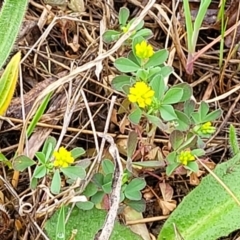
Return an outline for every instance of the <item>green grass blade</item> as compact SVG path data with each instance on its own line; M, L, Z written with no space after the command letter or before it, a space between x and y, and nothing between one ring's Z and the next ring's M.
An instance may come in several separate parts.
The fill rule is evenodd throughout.
M19 51L18 53L14 55L6 67L0 79L0 116L5 114L6 111L12 99L16 86L16 85L18 78L18 73L19 63L21 59L21 54Z
M0 14L0 69L1 69L8 57L13 47L15 41L17 37L19 31L27 8L28 2L28 0L5 0L2 7Z
M63 240L67 239L65 237L65 210L64 206L61 206L60 211L57 222L56 235L56 236L55 240L62 240L65 239Z
M191 39L193 46L196 46L196 42L198 37L200 27L201 27L203 20L207 12L207 10L211 2L211 0L203 0L205 1L201 1L201 3L199 7L199 10L194 23L193 30L192 41Z
M44 99L43 101L36 112L31 122L28 127L27 132L27 136L29 137L32 133L35 127L42 116L49 102L52 95L52 93L49 93Z
M188 48L189 52L193 53L194 51L192 43L193 30L193 26L192 22L190 9L189 5L189 1L188 0L184 0L183 2L185 18L187 33Z

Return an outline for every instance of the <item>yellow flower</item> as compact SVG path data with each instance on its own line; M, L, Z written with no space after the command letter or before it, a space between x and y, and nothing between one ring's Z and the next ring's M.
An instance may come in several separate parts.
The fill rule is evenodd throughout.
M154 54L153 47L144 40L142 42L135 45L135 49L137 57L139 57L141 59L147 59L149 58Z
M58 151L54 151L53 155L55 158L53 165L56 167L61 167L59 168L63 167L61 168L67 167L73 163L74 162L74 158L72 157L71 152L67 150L63 147L60 147Z
M144 82L137 82L134 86L130 88L130 92L128 96L129 101L133 103L137 103L139 106L139 107L143 108L147 106L151 105L154 94L154 91Z
M181 151L181 152L178 157L178 160L181 164L186 165L191 161L194 161L195 159L194 155L190 152L192 151L186 150L185 151Z
M194 130L198 135L203 136L209 135L213 134L216 130L216 129L214 126L213 127L211 122L207 122L203 124L199 126L199 125L195 127L194 126Z
M205 123L200 127L200 131L204 134L211 134L215 132L216 128L214 126L213 127L211 122L207 122Z
M122 28L121 26L121 30L124 32L122 33L126 33L127 32L129 28L125 26L124 26Z

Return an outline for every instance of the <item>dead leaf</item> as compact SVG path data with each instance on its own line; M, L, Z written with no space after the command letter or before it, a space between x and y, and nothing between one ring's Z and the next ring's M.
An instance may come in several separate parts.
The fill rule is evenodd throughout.
M200 181L196 173L192 172L190 176L190 184L195 186L199 185Z
M162 201L164 200L159 199L158 202L162 210L163 215L167 215L173 211L176 207L176 201L174 200L166 201Z
M175 200L172 200L173 194L173 189L168 183L162 182L164 183L159 183L159 187L161 191L162 195L162 199L158 199L159 206L161 207L163 214L163 215L167 215L175 209L177 205Z
M132 231L141 236L143 240L151 240L149 233L147 229L146 225L141 223L142 224L139 224L129 225L129 227ZM126 207L125 207L123 211L123 215L125 219L126 223L128 221L138 220L143 219L142 213L136 211L128 206Z
M121 120L119 124L119 128L121 133L124 134L126 127L127 125L128 127L130 123L128 118L126 113Z
M68 6L72 11L76 12L81 13L85 11L85 5L83 0L71 0L68 2Z

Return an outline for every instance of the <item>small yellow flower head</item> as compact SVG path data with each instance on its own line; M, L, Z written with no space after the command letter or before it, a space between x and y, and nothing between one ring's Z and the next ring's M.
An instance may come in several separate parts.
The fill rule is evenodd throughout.
M74 162L74 158L72 157L71 152L67 150L63 147L60 147L58 151L54 151L53 155L55 158L53 165L56 167L64 168L69 166L70 165Z
M194 155L190 152L192 151L186 150L185 151L181 151L181 152L178 157L178 162L179 162L184 165L187 165L190 161L194 161L195 159Z
M216 129L214 126L213 127L211 122L207 122L199 126L196 126L194 130L195 130L195 132L201 136L204 136L213 134L216 130Z
M122 33L126 33L127 32L129 28L127 26L123 26L122 28L121 26L121 30L124 32Z
M141 59L147 59L149 58L154 54L153 47L144 40L142 42L135 45L135 49L137 57L139 57Z
M143 108L147 106L151 105L153 99L154 93L154 91L144 82L137 82L134 86L130 88L130 92L128 96L129 101L133 103L137 103L139 106L139 107Z

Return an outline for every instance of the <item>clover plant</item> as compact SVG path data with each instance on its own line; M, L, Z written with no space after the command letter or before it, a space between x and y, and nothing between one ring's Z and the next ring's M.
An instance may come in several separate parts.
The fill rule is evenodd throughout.
M135 19L133 18L132 20L128 21L130 14L130 12L128 8L123 7L121 8L120 9L118 18L119 20L119 29L117 30L108 30L103 34L103 38L106 43L110 43L117 40L121 37L122 34L126 33L129 29L132 23ZM135 37L140 36L145 38L146 39L147 39L154 35L153 34L151 30L146 28L143 28L144 24L144 21L141 21L135 29L135 30L130 39L130 40Z
M54 150L56 145L56 139L50 136L45 142L42 151L35 154L37 161L35 161L24 155L18 156L13 160L13 169L19 171L23 171L27 168L31 166L36 165L31 180L31 187L36 188L38 180L46 176L50 178L51 183L50 188L52 193L57 194L61 191L61 178L60 174L62 173L66 179L76 180L78 178L82 179L86 176L85 168L86 166L77 165L73 165L74 161L85 153L84 149L79 147L75 148L70 151L66 150L64 147L60 147L58 150Z
M151 128L145 131L151 132L152 129L158 128L166 134L168 134L172 148L169 154L166 158L166 174L171 175L175 169L181 166L190 171L198 172L198 167L197 158L205 154L204 149L205 145L203 140L210 137L215 132L215 128L212 122L221 116L222 111L219 109L209 112L209 105L203 101L199 106L191 99L193 91L190 85L186 83L179 83L172 86L168 85L168 77L173 71L172 67L165 63L168 57L168 53L167 49L155 50L145 37L135 34L130 37L131 49L126 57L120 57L115 60L114 65L122 74L115 76L112 82L112 86L116 91L123 92L127 98L123 102L125 111L133 127L141 123L141 121L147 121ZM130 12L125 9L121 9L119 15L121 27L123 30ZM111 33L107 31L106 35Z
M88 184L85 190L82 194L88 198L88 201L84 202L79 202L75 205L81 209L86 210L92 209L94 206L98 206L101 208L108 208L109 199L109 195L112 190L112 185L114 169L114 165L112 161L108 159L104 159L101 164L102 172L96 173L93 177L92 181ZM123 177L122 181L121 196L121 203L130 206L137 211L142 212L145 210L145 202L142 198L141 190L146 186L145 180L141 178L132 178L131 174L126 170Z

